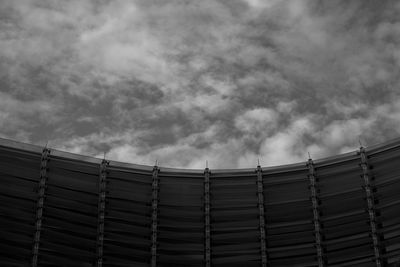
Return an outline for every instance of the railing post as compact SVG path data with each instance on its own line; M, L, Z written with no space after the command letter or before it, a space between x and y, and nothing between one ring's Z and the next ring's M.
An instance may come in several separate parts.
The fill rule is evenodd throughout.
M374 252L376 266L379 267L383 266L381 254L381 244L378 232L377 225L376 217L375 200L373 190L371 184L369 167L367 154L366 153L365 148L361 147L359 153L361 160L360 166L362 170L362 176L364 183L364 188L366 195L367 207L367 211L369 216L369 220Z
M257 194L258 198L259 216L259 222L261 253L261 261L262 267L266 267L268 266L268 262L266 248L266 237L265 216L264 198L263 185L263 181L262 170L260 165L258 165L256 170L257 176Z
M157 265L157 246L158 224L158 205L159 199L158 195L159 187L159 177L158 179L159 168L156 166L154 166L152 176L152 226L151 230L152 234L151 239L152 243L151 248L151 267L156 267Z
M325 267L325 259L323 247L322 242L322 229L320 220L319 199L318 195L317 182L314 165L312 159L308 159L307 166L309 171L308 176L310 182L309 187L311 194L311 199L313 210L313 219L316 247L317 251L318 267Z
M106 203L106 188L107 170L109 163L104 158L100 165L99 182L99 187L98 210L98 218L97 241L97 254L96 267L103 267L103 256L104 234L105 211Z
M42 226L42 222L44 207L45 194L46 188L47 178L47 166L49 159L50 150L46 146L42 152L41 160L40 173L40 177L38 189L38 196L36 212L35 231L33 246L32 257L32 267L38 267L38 257L39 253L40 241Z
M204 200L205 222L205 265L206 267L210 267L211 265L211 250L210 229L210 172L208 167L206 167L204 173Z

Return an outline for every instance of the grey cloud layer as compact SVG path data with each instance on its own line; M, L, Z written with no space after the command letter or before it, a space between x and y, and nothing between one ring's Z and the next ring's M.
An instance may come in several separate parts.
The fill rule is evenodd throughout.
M40 144L49 142L51 146L79 153L100 156L106 151L108 157L118 160L152 165L156 158L165 166L202 168L206 159L212 167L252 167L260 158L265 166L305 160L308 150L316 158L356 149L359 135L367 145L398 136L400 132L399 72L400 68L400 22L396 15L400 10L398 1L280 1L276 0L192 1L10 1L0 2L0 136Z

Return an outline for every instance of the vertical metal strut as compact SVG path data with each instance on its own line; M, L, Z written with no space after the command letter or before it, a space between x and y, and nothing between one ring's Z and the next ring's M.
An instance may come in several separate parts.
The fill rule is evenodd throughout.
M308 166L309 172L308 177L310 181L310 185L309 186L311 193L311 198L313 210L313 218L315 237L317 253L318 266L320 267L324 267L325 265L325 260L323 248L322 243L322 231L320 219L319 204L318 192L316 182L316 178L314 164L312 160L313 159L309 159L307 163L307 168Z
M376 214L374 202L374 196L371 185L370 178L369 166L366 152L365 148L361 147L359 152L361 160L361 164L360 165L363 171L362 175L364 182L364 186L368 208L367 211L369 215L369 219L371 231L371 235L373 242L373 246L376 266L379 267L383 266L381 255L381 246L379 237L377 229Z
M263 181L262 170L260 165L258 165L256 170L257 174L257 193L258 197L259 217L259 228L260 232L261 252L261 259L262 267L267 267L268 262L266 249L266 245L265 214L264 200L263 185Z
M211 250L210 229L210 172L208 167L207 167L204 172L204 199L205 221L205 265L206 267L210 267L211 265Z
M40 242L42 223L44 204L46 187L47 177L47 166L49 159L50 150L46 146L43 150L41 158L40 174L40 178L38 190L38 195L36 215L35 232L32 255L32 267L38 267L38 258Z
M97 267L102 267L103 265L103 255L104 233L105 212L106 200L106 188L107 170L109 163L109 162L104 159L103 160L100 166L99 181L99 188L98 211L98 218L97 241L97 262L96 260Z
M157 250L158 218L158 205L159 177L158 179L159 168L155 165L153 169L152 180L152 232L151 261L151 267L156 267L157 265Z

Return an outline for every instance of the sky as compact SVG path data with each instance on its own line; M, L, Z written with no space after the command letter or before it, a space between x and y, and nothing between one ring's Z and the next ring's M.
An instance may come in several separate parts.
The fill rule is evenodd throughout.
M365 147L400 136L400 1L340 0L318 1L296 0L191 0L129 0L64 1L44 0L1 0L0 5L0 137L43 146L101 158L105 152L107 159L153 166L157 159L160 166L180 168L204 168L206 159L210 168L251 168L256 166L258 157L263 167L306 161L309 153L314 160L358 149L360 140Z

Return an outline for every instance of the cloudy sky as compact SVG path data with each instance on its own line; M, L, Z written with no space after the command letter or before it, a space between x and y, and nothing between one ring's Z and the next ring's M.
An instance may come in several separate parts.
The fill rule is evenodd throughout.
M51 0L1 0L0 5L0 137L41 145L48 142L50 147L101 158L105 151L108 159L150 165L157 159L163 167L204 168L207 159L211 168L244 168L257 166L257 158L266 166L305 161L309 151L314 159L358 149L359 136L366 146L400 136L400 1L337 0L321 1L293 0L191 0L136 0L57 1Z

